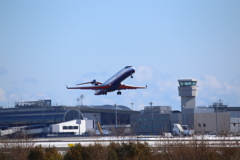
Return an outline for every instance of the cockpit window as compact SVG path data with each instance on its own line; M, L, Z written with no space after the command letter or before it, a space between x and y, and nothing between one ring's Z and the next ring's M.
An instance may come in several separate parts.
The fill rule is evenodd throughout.
M126 66L125 69L128 68L133 67L131 66Z

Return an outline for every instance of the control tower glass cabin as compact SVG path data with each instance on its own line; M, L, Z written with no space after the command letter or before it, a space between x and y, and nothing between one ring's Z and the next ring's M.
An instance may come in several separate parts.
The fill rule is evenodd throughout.
M181 108L183 111L184 107L186 109L195 108L196 106L196 102L195 98L197 95L197 80L195 79L180 79L178 80L179 84L178 91L179 91L179 95L181 98Z

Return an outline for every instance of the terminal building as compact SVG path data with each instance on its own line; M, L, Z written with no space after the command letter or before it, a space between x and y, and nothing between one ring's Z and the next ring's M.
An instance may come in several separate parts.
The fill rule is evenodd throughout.
M114 125L125 125L130 124L130 115L135 114L139 114L139 111L134 111L129 108L125 106L119 105L114 105L92 106L79 106L75 107L63 106L51 106L51 100L40 100L38 101L33 101L15 102L15 108L4 108L0 109L0 130L5 130L15 128L15 131L20 128L22 129L24 128L29 130L32 129L37 129L41 128L43 132L43 130L47 133L58 131L65 132L71 132L75 129L75 134L84 133L78 130L82 127L81 126L77 127L77 123L82 124L87 124L85 128L92 131L98 129L95 123L97 121L102 125L106 127ZM57 126L71 126L57 129L56 130ZM70 120L74 125L68 125ZM89 122L90 119L93 122ZM31 132L24 132L27 133Z

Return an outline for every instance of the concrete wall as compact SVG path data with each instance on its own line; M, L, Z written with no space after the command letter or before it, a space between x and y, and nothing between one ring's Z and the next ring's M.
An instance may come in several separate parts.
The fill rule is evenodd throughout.
M195 97L192 97L188 96L190 97L182 96L181 99L181 104L182 108L195 108L196 106L196 102Z
M233 133L240 134L240 118L230 118L230 131Z
M230 114L225 112L223 113L217 113L217 119L216 117L216 113L194 113L194 127L195 133L203 134L206 133L210 134L214 134L217 132L218 134L222 134L230 131ZM218 123L216 125L216 119ZM218 127L218 131L217 129Z

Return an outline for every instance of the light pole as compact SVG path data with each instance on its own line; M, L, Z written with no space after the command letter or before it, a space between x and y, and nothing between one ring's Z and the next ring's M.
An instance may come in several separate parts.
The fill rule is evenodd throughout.
M44 105L45 105L43 100L42 99L40 104L42 107L42 123L44 123ZM43 102L42 103L42 101L43 101Z
M132 105L132 110L133 108L134 103L129 103Z
M80 97L81 101L81 106L83 106L83 102L84 96L82 93Z
M238 136L239 128L239 110L238 113L238 121L237 130L237 134Z
M152 102L148 103L151 105L151 109L152 113L151 112L152 116L152 136L153 134L153 106L152 108L153 103Z
M217 107L218 103L216 106L216 135L218 135L218 105Z
M117 104L113 105L115 106L115 127L117 130Z
M219 103L217 103L216 108L216 135L218 135L218 108L221 104L221 100L222 102L221 98L219 101L218 99Z
M81 106L83 106L83 101L84 95L82 93L81 96L77 99L78 103L79 111L79 127L78 125L79 131L79 136L80 134L80 125L81 121L80 119L81 115L80 117L81 112L80 109L80 104L79 103L81 99Z

